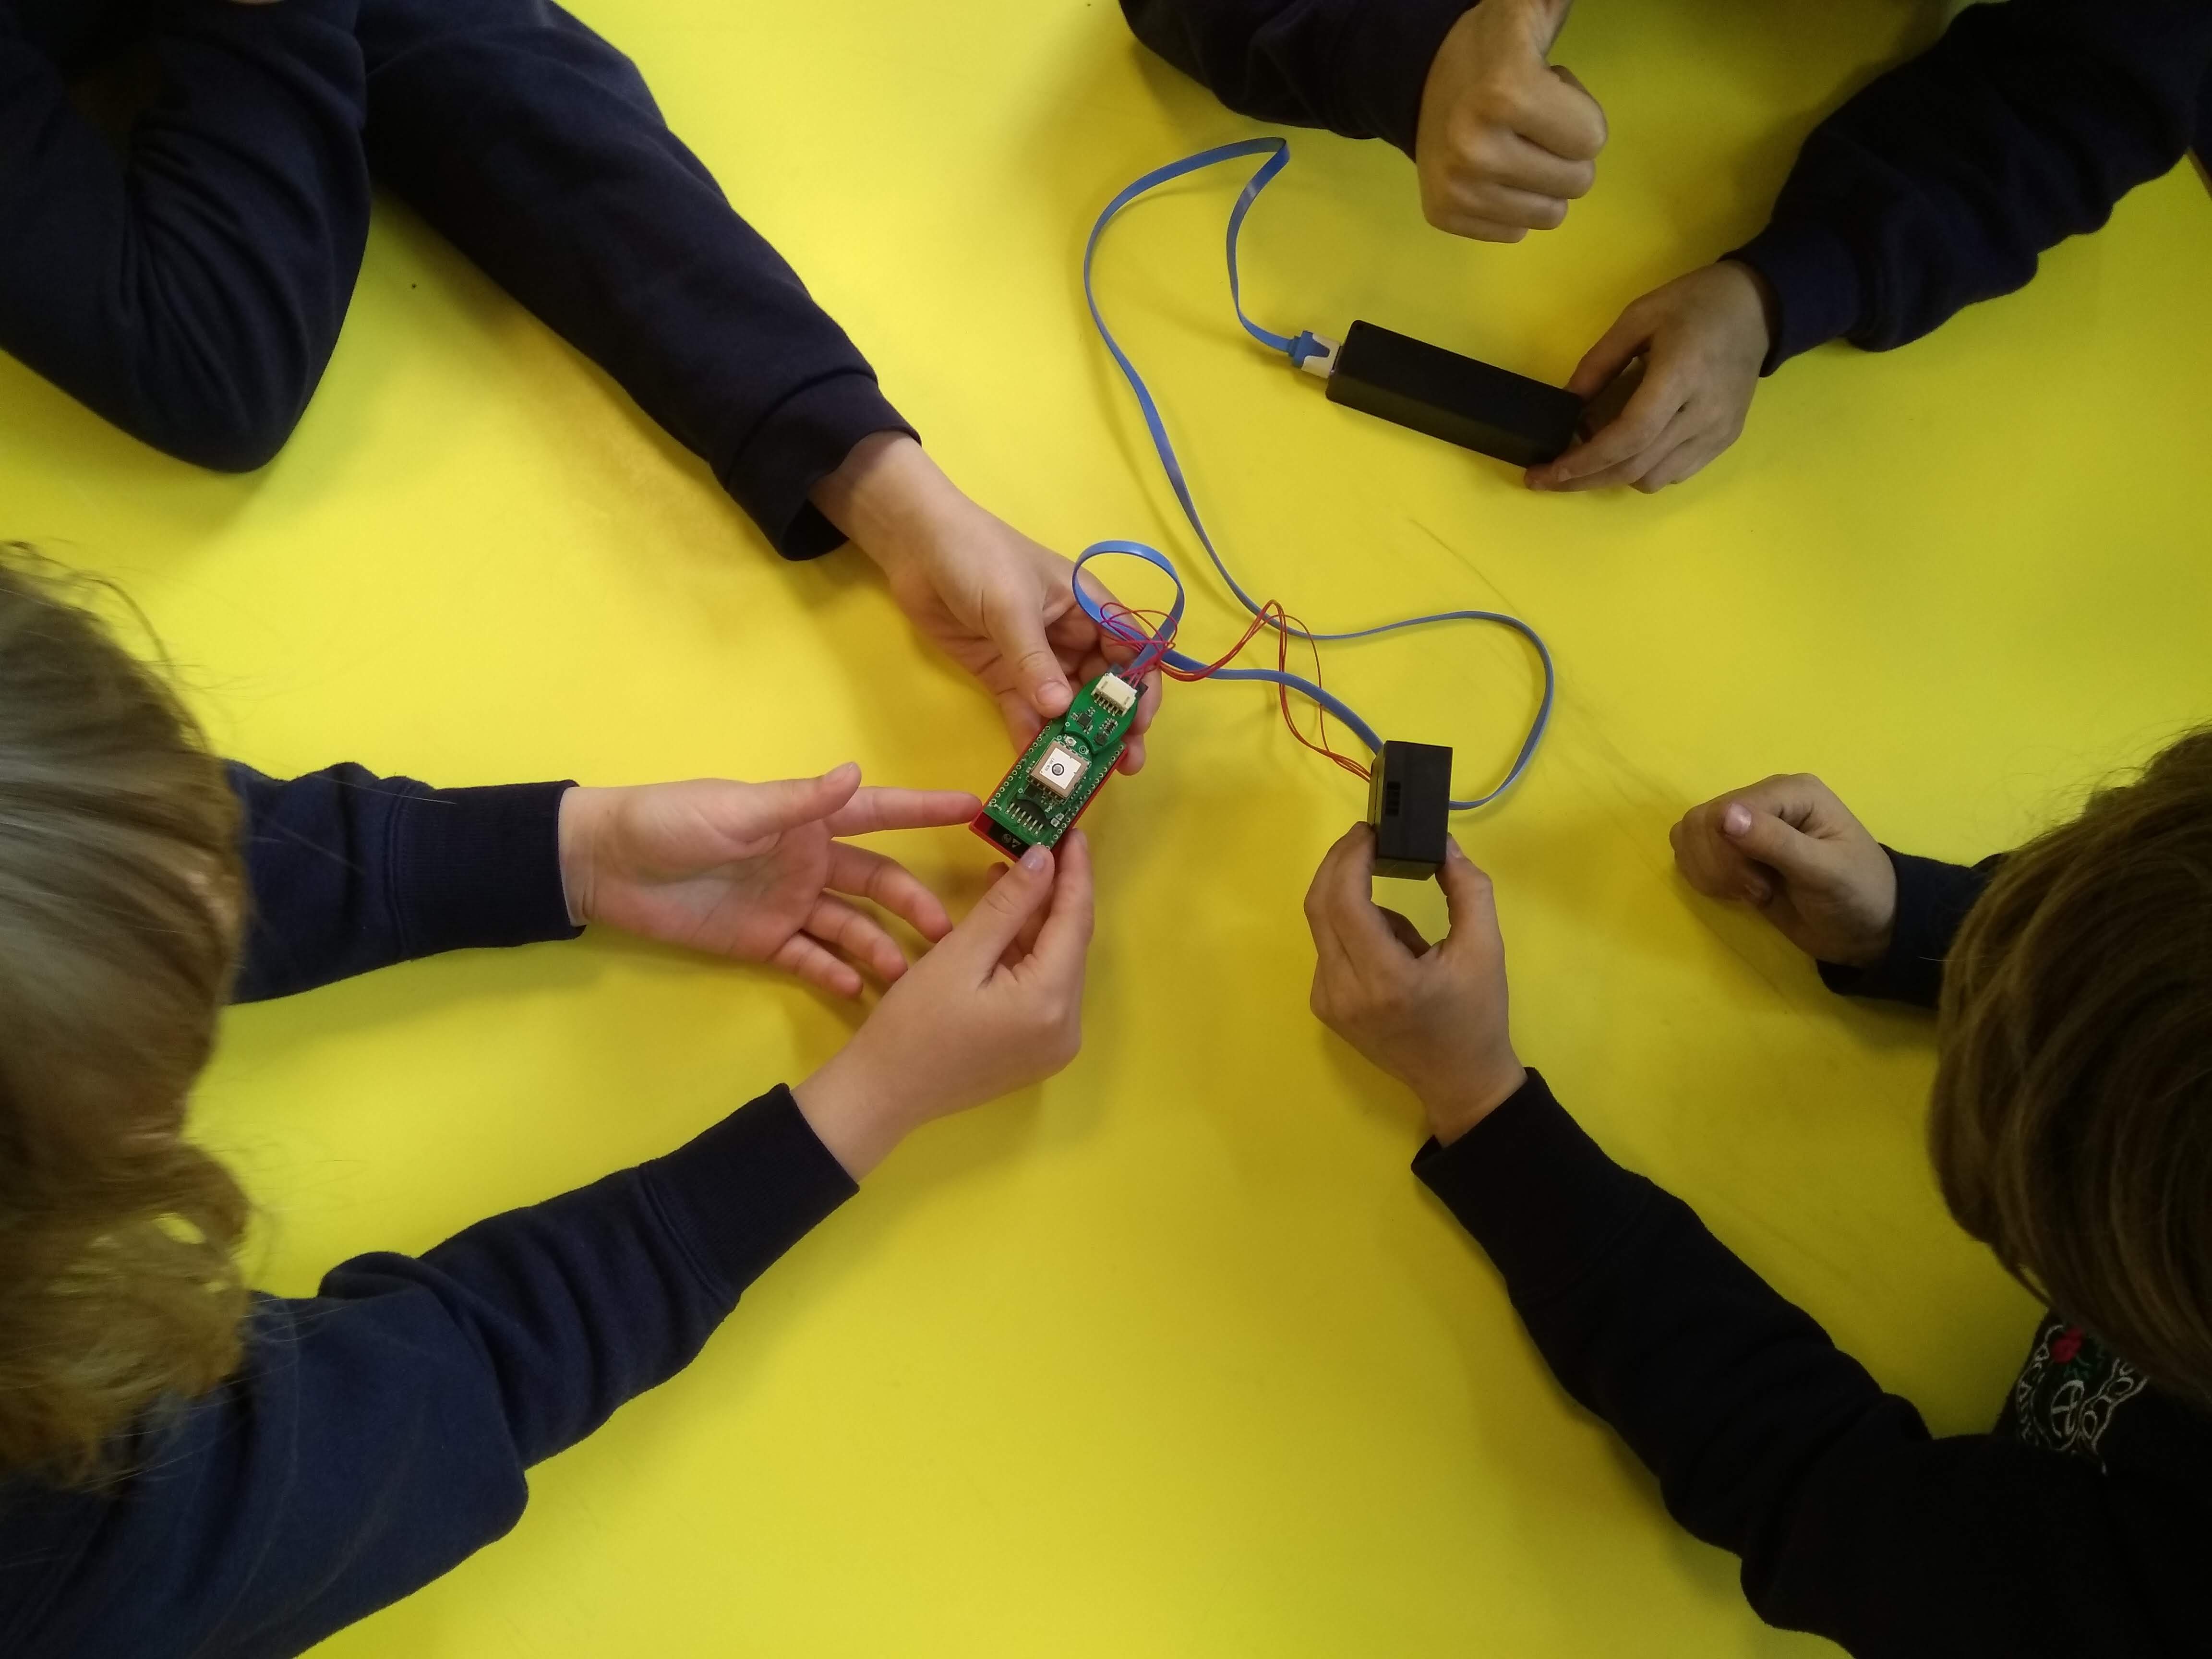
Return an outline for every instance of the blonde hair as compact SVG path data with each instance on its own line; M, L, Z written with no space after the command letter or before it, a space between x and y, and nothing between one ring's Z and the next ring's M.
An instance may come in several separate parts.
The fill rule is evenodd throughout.
M2059 1313L2086 1326L2166 1389L2212 1407L2212 728L2183 738L2154 758L2136 781L2098 793L2078 817L2009 856L1968 917L1946 967L1930 1133L1932 1155L1947 1201L1960 1223Z
M18 546L0 547L0 1467L82 1481L105 1471L118 1433L163 1395L202 1394L236 1368L246 1291L234 1255L247 1218L246 1199L228 1170L183 1138L187 1092L208 1059L234 969L243 883L235 801L198 726L161 678L125 650L82 600L86 588Z

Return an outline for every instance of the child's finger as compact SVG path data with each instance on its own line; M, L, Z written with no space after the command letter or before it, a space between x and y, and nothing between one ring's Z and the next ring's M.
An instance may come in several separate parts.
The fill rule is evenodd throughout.
M994 694L1016 750L1024 750L1043 728L1043 722L1022 691L1010 688Z
M1695 475L1729 447L1724 425L1705 425L1689 433L1656 460L1634 485L1640 492L1653 493Z
M1448 836L1445 860L1437 877L1445 896L1449 929L1439 949L1449 957L1475 948L1494 947L1499 932L1491 878L1466 855L1455 838Z
M1532 229L1555 229L1565 218L1569 204L1563 195L1522 187L1516 180L1503 176L1489 178L1461 196L1460 210L1475 220ZM1524 143L1523 149L1531 156L1548 156L1537 146ZM1555 157L1547 157L1559 166L1569 166Z
M1642 382L1616 419L1547 465L1530 470L1529 480L1538 489L1585 490L1633 481L1665 446L1668 432L1679 419L1688 393L1674 376L1648 366Z
M1595 160L1607 142L1608 126L1601 107L1577 78L1553 65L1548 86L1540 78L1531 89L1514 125L1523 136L1556 155L1575 160ZM1538 47L1538 57L1548 54L1548 42ZM1547 25L1539 22L1536 34Z
M1771 775L1747 787L1729 792L1713 804L1719 807L1735 800L1775 816L1812 839L1827 841L1856 832L1863 834L1863 828L1847 805L1817 775L1803 773Z
M844 808L860 788L861 772L858 763L848 762L817 777L728 785L729 795L714 802L716 807L727 804L731 833L744 836L757 836L829 818Z
M1108 630L1099 628L1079 601L1066 611L1054 623L1055 634L1067 639L1085 638L1095 640L1103 649L1123 652L1123 660L1135 648ZM1120 603L1112 590L1090 568L1073 574L1070 585L1071 598L1078 586L1098 611L1112 615L1109 608Z
M1139 699L1123 758L1117 763L1119 769L1133 775L1144 765L1146 750L1145 736L1157 715L1161 699L1163 682L1161 675L1154 673L1146 676L1140 690Z
M804 933L793 933L771 957L769 963L838 996L849 999L860 996L865 983L856 969Z
M1787 880L1820 883L1831 874L1829 850L1822 842L1796 829L1779 815L1757 808L1740 799L1729 801L1719 811L1719 829L1730 845L1748 858L1771 867Z
M1031 846L1018 862L994 881L967 917L953 928L937 949L966 957L979 983L985 980L1008 948L1015 944L1030 916L1046 903L1054 890L1054 859L1051 850Z
M849 960L869 967L886 983L896 981L907 969L908 963L896 939L872 918L826 894L817 900L805 924L805 933L825 945L833 945Z
M1018 938L1016 941L1007 945L998 959L998 967L1010 969L1017 966L1025 952ZM1002 865L994 865L987 873L985 883L987 891L1008 873L1008 866Z
M870 787L859 789L853 798L828 818L828 826L834 836L849 836L890 830L959 825L972 820L982 810L980 799L969 792Z
M1127 677L1126 665L1139 647L1097 629L1080 611L1071 611L1055 628L1078 622L1091 631L1081 647L1083 653L1079 672L1085 684L1110 669ZM1156 672L1146 675L1139 687L1139 701L1122 756L1116 762L1115 770L1132 775L1141 769L1146 759L1145 735L1156 716L1160 703L1162 677ZM1096 589L1096 585L1085 572L1085 586Z
M1374 841L1372 829L1363 823L1353 825L1328 852L1315 878L1309 902L1317 906L1353 972L1360 971L1382 957L1396 954L1401 947L1372 898Z
M1618 421L1599 431L1589 442L1553 465L1555 477L1544 487L1564 492L1583 492L1635 484L1682 440L1687 428L1686 390L1674 383L1674 377L1647 369L1644 381ZM1633 416L1639 421L1636 433L1624 434L1619 444L1601 449L1609 434ZM1653 420L1661 422L1657 430L1634 445L1632 453L1622 453L1634 439L1649 431ZM1647 412L1638 416L1637 405L1650 390L1654 400Z
M1002 954L1000 965L1011 969L1018 966L1034 952L1039 937L1050 912L1049 905L1042 906L1030 915L1015 939Z
M1493 167L1492 184L1537 198L1559 200L1564 216L1565 203L1587 196L1596 179L1594 161L1565 157L1518 133L1506 133L1498 149L1503 152Z
M1318 870L1304 902L1304 911L1316 949L1318 975L1329 980L1348 978L1352 973L1350 957L1318 896L1321 873Z
M1039 605L1041 596L1030 582L1018 581L992 589L984 596L983 629L1013 672L1026 704L1042 719L1050 720L1066 712L1073 695L1060 662L1047 635L1048 624Z
M1051 979L1079 986L1095 926L1095 898L1091 863L1086 836L1079 830L1071 831L1060 842L1059 866L1048 911L1036 932L1028 960Z
M1578 363L1565 388L1571 393L1587 401L1610 383L1650 346L1654 331L1652 313L1641 300L1631 305Z
M1516 244L1525 240L1529 233L1527 227L1510 226L1455 211L1448 211L1431 221L1437 228L1468 239L1501 244Z
M933 943L944 938L951 927L949 913L938 896L899 861L873 851L839 842L832 844L826 886L833 890L868 900L902 919Z
M1410 920L1401 913L1387 907L1378 907L1392 933L1411 955L1418 958L1427 954L1431 947L1430 943Z
M1696 806L1669 832L1678 868L1692 889L1709 897L1763 904L1771 897L1771 881L1721 834L1718 819L1728 801L1724 799Z

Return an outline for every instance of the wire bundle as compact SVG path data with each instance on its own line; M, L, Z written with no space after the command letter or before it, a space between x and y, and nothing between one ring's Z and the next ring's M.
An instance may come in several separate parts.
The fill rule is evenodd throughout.
M1316 702L1316 735L1310 738L1299 727L1290 705L1288 655L1291 637L1304 638L1312 653L1314 683L1319 684L1322 672L1318 646L1303 623L1285 612L1279 601L1264 602L1246 630L1228 650L1211 663L1186 668L1167 659L1176 635L1164 611L1137 610L1110 600L1103 607L1103 628L1122 641L1138 649L1126 672L1139 678L1154 669L1179 682L1195 683L1222 672L1264 628L1274 629L1278 648L1277 696L1285 725L1297 741L1365 782L1371 777L1371 768L1334 748L1328 740L1327 708ZM1130 623L1148 623L1152 626L1142 632Z
M1077 574L1093 558L1111 555L1140 557L1164 572L1176 586L1176 599L1167 612L1139 612L1098 598L1075 582L1077 602L1101 628L1138 651L1128 672L1139 676L1155 669L1179 680L1257 680L1275 684L1286 725L1298 741L1364 779L1370 769L1328 745L1327 715L1334 714L1374 753L1382 742L1365 720L1320 685L1318 644L1361 639L1430 624L1467 620L1507 627L1528 641L1538 654L1544 678L1539 709L1505 777L1486 794L1449 803L1454 811L1475 809L1498 799L1523 775L1547 732L1554 702L1557 678L1550 652L1540 636L1529 624L1507 613L1480 610L1449 611L1346 631L1316 632L1287 614L1279 601L1256 602L1231 574L1205 526L1157 401L1106 324L1095 293L1092 267L1107 225L1126 208L1161 185L1229 161L1264 154L1267 158L1242 191L1228 221L1226 248L1231 298L1239 322L1254 339L1297 365L1322 349L1310 330L1292 337L1255 324L1243 311L1237 250L1244 221L1259 194L1288 165L1289 141L1273 136L1215 147L1147 173L1119 192L1101 213L1088 238L1082 266L1085 299L1099 335L1134 394L1154 447L1181 507L1218 574L1255 621L1235 647L1212 664L1202 663L1172 648L1186 603L1181 579L1165 555L1143 543L1117 540L1096 543L1077 560ZM1272 629L1279 639L1276 669L1226 666L1262 629ZM1293 690L1316 703L1318 741L1307 738L1292 717L1287 695ZM1314 650L1315 674L1310 680L1288 671L1289 641L1302 638ZM1158 617L1148 633L1137 624Z

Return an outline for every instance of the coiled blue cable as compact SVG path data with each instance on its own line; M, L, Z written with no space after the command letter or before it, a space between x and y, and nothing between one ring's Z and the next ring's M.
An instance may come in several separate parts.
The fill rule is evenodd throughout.
M1205 526L1158 405L1143 378L1109 330L1098 305L1093 282L1095 256L1106 228L1123 210L1162 185L1226 161L1262 154L1267 156L1240 195L1228 221L1226 251L1231 298L1239 321L1251 337L1297 365L1324 349L1310 330L1291 337L1256 325L1243 310L1237 246L1244 221L1257 197L1289 163L1289 141L1272 136L1214 147L1149 172L1121 191L1103 210L1088 239L1083 261L1084 293L1098 334L1133 392L1155 449L1180 506L1216 570L1239 602L1255 616L1262 611L1227 567ZM1543 668L1543 689L1540 707L1510 768L1501 782L1484 796L1449 802L1451 811L1472 811L1498 799L1523 775L1546 735L1555 701L1556 675L1549 648L1532 626L1510 614L1481 610L1461 610L1426 615L1345 632L1313 632L1291 628L1292 636L1322 642L1358 640L1433 623L1468 621L1504 626L1532 644ZM1379 753L1382 743L1371 726L1344 702L1303 677L1267 668L1223 668L1210 678L1267 682L1295 690L1339 719L1373 751ZM1141 558L1165 573L1175 586L1176 599L1160 632L1171 636L1186 605L1180 576L1166 556L1146 544L1113 539L1092 544L1077 560L1077 570L1100 556L1118 555ZM1101 627L1127 634L1132 623L1106 617L1102 605L1078 582L1075 594L1085 613ZM1168 649L1156 654L1179 668L1195 671L1206 664Z

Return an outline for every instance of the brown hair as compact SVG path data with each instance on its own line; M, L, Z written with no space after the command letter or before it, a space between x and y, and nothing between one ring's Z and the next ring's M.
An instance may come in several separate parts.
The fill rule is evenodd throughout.
M209 1056L233 969L243 878L236 850L238 813L220 764L164 680L125 650L84 603L91 585L63 575L22 547L0 546L0 1467L82 1480L103 1472L118 1431L163 1395L203 1393L236 1366L245 1291L233 1255L247 1218L245 1197L223 1166L182 1139L186 1097Z
M1946 968L1931 1130L1932 1154L1945 1196L1958 1221L2063 1316L2082 1323L2165 1389L2212 1406L2212 727L2181 738L2154 758L2135 781L2098 793L2078 817L2010 855L1967 919Z

